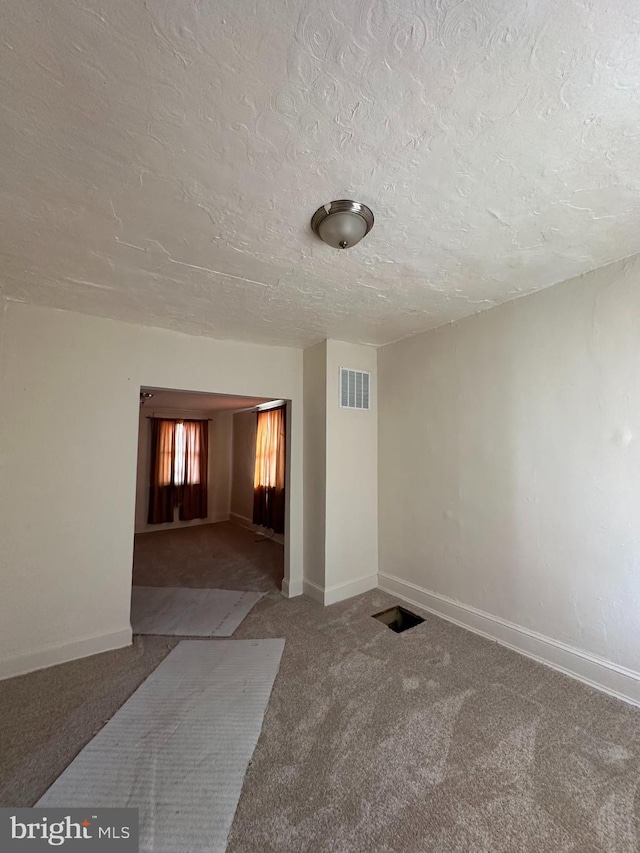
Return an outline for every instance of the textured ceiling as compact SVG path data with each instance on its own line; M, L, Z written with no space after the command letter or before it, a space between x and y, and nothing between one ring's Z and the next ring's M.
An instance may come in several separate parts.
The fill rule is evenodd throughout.
M252 408L262 403L269 402L268 398L260 398L192 392L174 391L170 390L146 388L145 390L153 393L153 397L144 404L142 408L146 414L151 415L155 409L167 409L210 413L235 411Z
M0 87L0 289L9 298L217 337L304 346L327 337L378 345L448 322L639 251L640 7L636 0L601 3L584 0L371 0L131 0L121 3L92 0L3 0ZM309 217L322 202L350 196L374 208L376 227L361 244L343 254L324 245L308 230Z

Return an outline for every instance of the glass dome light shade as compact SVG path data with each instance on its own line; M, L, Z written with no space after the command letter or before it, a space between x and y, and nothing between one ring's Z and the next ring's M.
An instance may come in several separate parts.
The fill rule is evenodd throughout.
M347 248L356 245L365 235L367 231L366 221L358 214L350 212L339 212L328 215L318 226L318 234L324 242L335 248Z
M357 244L373 227L374 219L373 214L367 206L350 200L338 200L319 208L314 215L311 221L312 228L323 241L334 248L341 249L349 248Z

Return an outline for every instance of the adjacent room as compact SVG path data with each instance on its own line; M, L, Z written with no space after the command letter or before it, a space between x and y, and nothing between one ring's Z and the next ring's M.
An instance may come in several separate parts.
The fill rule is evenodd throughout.
M192 393L141 388L136 489L136 505L131 623L134 634L163 634L225 636L230 612L239 622L264 593L281 590L284 577L284 526L286 487L286 401L237 396Z
M144 853L392 853L636 853L640 847L640 333L639 17L637 4L512 0L393 0L140 1L6 0L2 7L0 239L0 848L96 837L119 808L117 832Z

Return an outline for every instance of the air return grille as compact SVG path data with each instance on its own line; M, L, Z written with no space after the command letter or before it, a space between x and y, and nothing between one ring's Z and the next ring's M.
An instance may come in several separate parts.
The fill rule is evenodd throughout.
M368 372L354 370L340 367L340 408L346 408L364 410L370 410L370 373Z

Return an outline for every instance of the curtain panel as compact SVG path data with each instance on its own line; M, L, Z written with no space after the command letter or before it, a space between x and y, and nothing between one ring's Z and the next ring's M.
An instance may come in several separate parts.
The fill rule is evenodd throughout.
M150 422L151 426L151 457L148 520L148 524L157 524L173 521L173 515L175 503L175 491L173 483L175 421L152 418Z
M184 469L185 473L179 517L184 521L208 517L208 421L184 421L185 437L185 458Z
M179 518L184 521L208 517L208 421L197 420L181 421L156 418L151 418L151 455L148 518L149 525L174 521L174 507L179 506Z
M286 411L285 407L258 412L254 485L253 523L271 529L276 533L284 533L285 525L285 471L286 449Z

